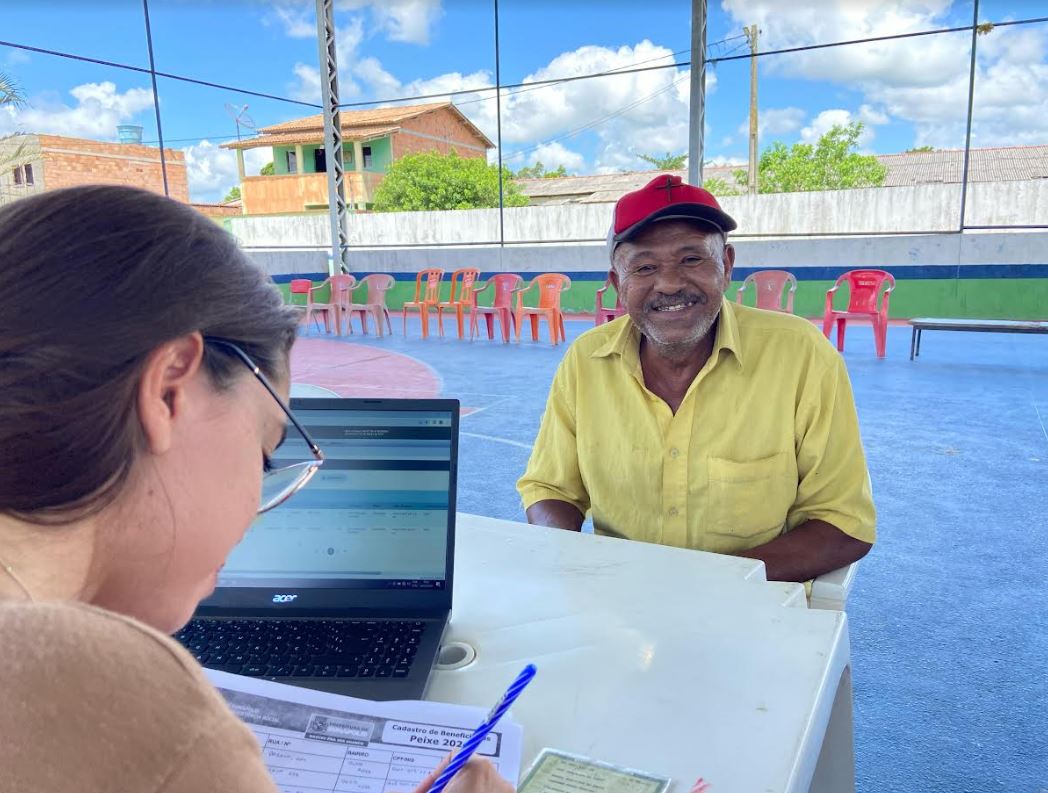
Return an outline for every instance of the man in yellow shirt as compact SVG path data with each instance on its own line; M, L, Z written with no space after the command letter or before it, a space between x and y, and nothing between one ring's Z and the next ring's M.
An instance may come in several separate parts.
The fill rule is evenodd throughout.
M849 379L842 358L811 323L798 317L743 307L724 300L736 254L725 236L737 226L708 192L665 174L617 202L609 242L612 279L629 315L585 333L569 348L557 372L528 468L517 485L530 523L578 531L589 512L599 534L762 559L770 580L804 581L856 561L867 553L875 539L875 512Z

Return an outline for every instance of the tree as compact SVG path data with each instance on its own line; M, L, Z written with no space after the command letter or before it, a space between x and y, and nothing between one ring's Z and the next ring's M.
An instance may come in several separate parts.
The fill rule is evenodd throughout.
M275 174L275 170L274 163L271 161L262 166L260 170L260 175L271 176Z
M18 85L14 80L4 73L0 72L0 107L11 105L17 108L25 104L25 100Z
M674 155L668 152L662 157L652 156L643 154L639 155L641 159L651 164L658 170L679 170L685 167L688 157L686 153Z
M521 168L515 173L515 178L520 179L551 178L556 178L568 176L564 164L553 170L547 170L541 161L537 161L534 165L529 167L527 166Z
M744 190L745 185L740 186L738 178L737 171L732 182L730 182L726 179L715 176L704 179L702 186L707 190L717 196L729 196L740 195ZM743 171L744 176L743 181L745 180L745 172Z
M762 153L759 162L759 189L761 193L833 190L881 186L886 178L887 168L871 155L863 155L854 150L863 129L861 121L845 125L837 125L821 136L816 144L796 143L788 147L781 142L775 142Z
M461 157L454 152L444 155L433 151L404 156L393 163L375 193L373 207L376 212L448 210L498 207L499 202L499 173L496 166L488 164L483 158ZM503 167L504 206L527 206L528 200L512 180L513 176L509 169Z
M239 186L233 186L229 191L224 198L222 202L229 202L241 199L241 191Z
M932 152L936 151L935 147L928 145L923 146L915 147L907 149L905 153L921 153Z

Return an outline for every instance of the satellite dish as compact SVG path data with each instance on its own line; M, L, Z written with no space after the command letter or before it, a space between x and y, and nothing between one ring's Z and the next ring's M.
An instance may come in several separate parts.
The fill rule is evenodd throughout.
M234 121L236 125L237 140L241 140L240 129L242 127L250 129L254 129L256 125L251 116L247 114L248 104L241 106L226 103L225 108L226 112Z

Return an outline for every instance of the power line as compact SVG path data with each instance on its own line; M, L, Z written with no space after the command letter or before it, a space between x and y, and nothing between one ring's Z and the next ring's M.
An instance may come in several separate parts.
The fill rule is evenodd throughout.
M0 40L0 46L87 63L144 74L154 74L159 77L192 84L224 90L246 95L316 108L322 107L318 104L238 87L221 84L180 75L158 71L152 72L147 68L54 50Z

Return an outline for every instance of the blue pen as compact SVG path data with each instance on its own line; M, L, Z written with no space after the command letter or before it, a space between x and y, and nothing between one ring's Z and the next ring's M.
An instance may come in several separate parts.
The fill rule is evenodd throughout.
M457 752L446 768L429 789L429 793L441 793L454 776L468 761L497 723L536 674L536 666L529 664L517 677L483 722Z

